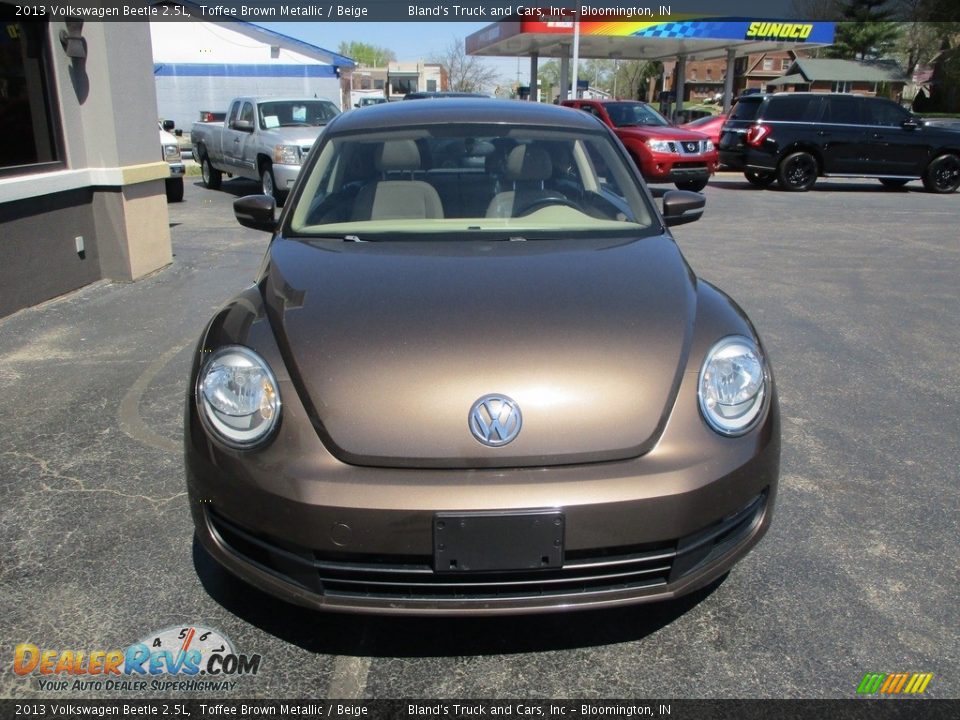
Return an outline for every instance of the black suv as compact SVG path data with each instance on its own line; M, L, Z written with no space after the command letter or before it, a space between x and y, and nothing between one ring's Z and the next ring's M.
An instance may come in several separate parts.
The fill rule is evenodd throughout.
M719 161L730 168L743 170L748 182L765 187L776 180L784 190L803 191L810 189L820 176L876 177L887 187L901 187L911 180L920 179L929 192L950 193L960 188L960 131L942 126L929 125L891 100L845 94L806 93L742 96L722 130L719 146Z

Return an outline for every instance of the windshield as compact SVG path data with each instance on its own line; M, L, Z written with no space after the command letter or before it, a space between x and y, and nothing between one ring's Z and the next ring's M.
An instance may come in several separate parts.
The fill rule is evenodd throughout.
M604 107L612 123L617 127L644 126L669 126L670 122L647 104L636 102L626 102L622 103L605 103Z
M260 129L270 129L278 127L308 126L316 126L325 125L340 112L332 102L324 100L293 100L291 101L273 101L260 103L258 109Z
M327 136L305 181L290 223L289 234L359 241L419 239L453 240L478 239L524 240L581 237L631 237L659 230L645 196L632 171L606 131L576 132L510 125L444 124L371 132Z

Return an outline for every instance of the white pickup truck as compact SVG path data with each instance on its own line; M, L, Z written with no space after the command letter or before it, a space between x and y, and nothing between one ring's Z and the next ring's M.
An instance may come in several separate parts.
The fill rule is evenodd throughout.
M207 188L218 189L223 175L247 178L258 181L264 194L275 198L280 205L297 177L302 162L325 125L341 111L330 100L239 97L232 101L224 122L196 122L191 129L191 142L195 159L200 163L202 179Z
M177 138L169 131L173 129L173 121L165 121L159 124L159 134L162 154L164 159L168 164L170 171L165 183L166 195L168 202L181 202L184 194L184 179L185 167L183 163Z

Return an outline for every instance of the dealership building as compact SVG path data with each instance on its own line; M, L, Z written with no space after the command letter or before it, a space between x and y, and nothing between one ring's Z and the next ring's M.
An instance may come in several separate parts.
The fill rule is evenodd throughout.
M10 0L0 0L0 123L6 140L0 144L0 318L102 279L133 282L173 262L164 181L170 170L162 156L157 119L172 119L187 129L203 109L223 111L234 94L317 96L342 104L340 73L354 67L350 59L240 21L206 22L105 22L44 18L22 21Z
M0 0L0 122L5 140L0 145L0 317L102 279L132 281L168 265L172 259L164 180L170 169L161 157L150 51L150 31L147 23L92 22L43 20L18 21L14 4Z
M158 118L172 121L186 132L201 112L222 113L228 108L230 100L237 96L312 97L331 100L340 108L350 107L349 97L343 97L341 75L346 81L355 63L350 58L243 21L227 20L220 22L150 22L150 29Z

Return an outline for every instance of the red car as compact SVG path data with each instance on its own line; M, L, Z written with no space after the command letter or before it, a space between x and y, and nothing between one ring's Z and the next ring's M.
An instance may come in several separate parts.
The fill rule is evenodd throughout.
M679 127L686 129L703 133L709 137L716 147L719 143L719 138L721 133L721 129L727 120L727 114L718 115L700 118L687 123L679 125Z
M714 143L705 134L674 126L647 103L637 101L615 100L566 100L562 105L590 113L614 130L636 163L646 181L652 183L673 182L679 189L698 191L705 187L711 174L715 173L718 162L718 154Z

